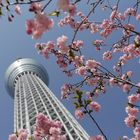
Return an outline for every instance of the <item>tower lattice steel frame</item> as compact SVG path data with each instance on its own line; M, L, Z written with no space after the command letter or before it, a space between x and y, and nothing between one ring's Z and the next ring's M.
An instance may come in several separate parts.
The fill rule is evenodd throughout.
M49 117L49 119L62 121L61 122L63 126L63 130L67 135L68 140L88 140L89 138L88 134L85 131L70 113L62 104L47 86L49 82L49 80L47 72L43 66L34 60L29 58L22 58L18 59L9 66L6 72L6 87L10 96L15 99L14 100L14 131L15 131L21 128L26 128L31 136L33 130L33 126L35 123L35 117L40 111Z

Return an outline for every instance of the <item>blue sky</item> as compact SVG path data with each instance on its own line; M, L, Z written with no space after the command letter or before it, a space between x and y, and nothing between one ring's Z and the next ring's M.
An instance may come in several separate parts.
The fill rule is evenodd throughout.
M5 83L4 75L6 70L11 63L18 57L27 57L32 58L40 62L47 70L49 75L50 81L49 88L54 92L56 96L60 99L60 88L63 83L68 82L73 82L74 80L66 77L58 68L53 57L49 60L47 60L37 53L36 49L34 47L35 42L46 42L49 40L56 40L57 37L63 34L70 36L72 36L73 32L70 29L64 28L64 30L57 30L57 26L51 31L45 34L41 39L37 41L31 39L31 37L26 34L25 29L25 20L31 17L25 8L22 12L22 16L15 16L14 22L10 23L8 22L6 12L3 17L0 18L0 77L0 134L0 140L7 140L9 134L13 133L13 99L8 95L4 85ZM123 93L120 89L116 88L109 88L106 94L101 96L97 99L102 106L100 113L94 114L95 119L97 120L105 133L110 140L114 140L119 138L120 136L127 135L132 136L132 132L125 125L123 121L125 116L124 109L127 103L127 95ZM78 37L85 40L88 47L84 52L91 57L93 57L97 60L102 60L101 53L96 53L94 48L90 47L92 42L97 36L92 36L88 33L79 33ZM90 118L86 117L83 121L79 120L79 122L90 135L95 135L100 133L96 128L96 127L92 122L91 124ZM133 70L137 64L137 68L135 71L134 80L138 81L138 77L140 68L138 61L131 61L128 66L123 69L129 69L133 68ZM68 100L63 101L64 104L72 114L74 114L73 107L72 103ZM96 18L100 19L103 15L99 10L97 14L90 18ZM109 67L113 64L110 62L108 63L103 64ZM115 38L111 38L113 40L120 37L116 34ZM123 4L125 3L121 3L121 9L124 9ZM87 14L87 9L81 9ZM127 6L132 2L125 4ZM55 18L56 21L59 21L59 19ZM55 6L53 10L56 8ZM50 7L48 11L51 9Z

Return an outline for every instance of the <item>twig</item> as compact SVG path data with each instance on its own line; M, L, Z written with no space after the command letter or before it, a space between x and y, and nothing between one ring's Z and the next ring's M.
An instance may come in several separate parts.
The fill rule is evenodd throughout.
M108 140L106 135L105 135L103 131L97 122L91 114L87 109L85 106L84 108L90 117L97 127L98 129L101 133L105 139L106 140Z
M75 39L78 32L81 26L85 21L91 14L93 11L94 13L95 8L104 0L99 0L99 1L93 4L93 7L89 12L85 19L83 19L75 31L72 39L71 44L74 42L74 38Z
M52 0L49 0L42 9L41 11L42 13L49 4L50 4Z

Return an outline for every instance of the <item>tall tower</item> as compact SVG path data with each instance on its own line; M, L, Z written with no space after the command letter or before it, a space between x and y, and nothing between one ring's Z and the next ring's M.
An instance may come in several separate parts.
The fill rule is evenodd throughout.
M6 72L6 87L10 96L14 99L14 131L15 131L21 128L26 128L31 136L33 130L33 126L35 123L35 116L40 112L41 112L48 116L49 119L62 121L61 122L63 126L63 130L67 135L68 140L88 140L89 138L88 134L85 131L70 113L62 104L47 86L49 82L48 74L43 66L34 60L27 58L19 58L9 66Z

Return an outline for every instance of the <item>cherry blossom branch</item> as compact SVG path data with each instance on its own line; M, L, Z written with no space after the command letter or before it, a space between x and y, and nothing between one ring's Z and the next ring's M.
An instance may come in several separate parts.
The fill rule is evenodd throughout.
M44 6L41 11L42 13L44 11L46 7L50 4L52 0L49 0Z
M28 2L21 2L17 1L12 3L12 1L10 4L10 2L7 4L5 4L1 3L0 5L3 7L11 6L16 5L20 5L33 4L31 3L46 1L44 0L39 0L31 1L31 0Z
M81 1L82 0L77 0L73 3L75 4Z
M94 123L97 127L98 129L101 133L105 139L106 140L108 140L107 136L106 136L101 128L97 122L94 118L89 111L89 109L88 111L86 107L84 107L85 110L88 114Z
M80 28L85 21L91 14L93 11L94 13L95 8L101 3L105 0L99 0L98 2L94 3L93 2L93 7L89 12L85 19L81 21L81 22L75 31L72 39L71 44L73 43Z
M116 76L106 68L104 66L100 65L100 67L101 67L106 70L108 73L105 73L105 77L104 78L110 79L110 78L115 78L115 80L117 80L119 82L123 83L123 84L126 83L126 84L130 84L131 86L137 87L137 88L140 88L136 83L134 83L125 79L121 79L120 77ZM111 74L111 76L108 75ZM108 74L108 73L110 73ZM99 75L98 75L99 76Z
M140 32L138 32L129 28L129 29L122 25L123 26L118 25L114 25L117 27L124 28L122 29L130 31L138 35L140 35Z

